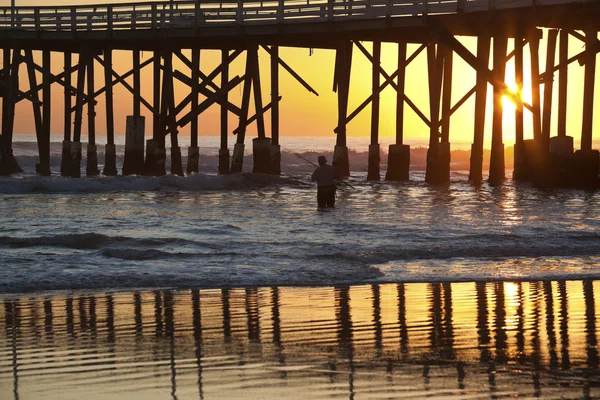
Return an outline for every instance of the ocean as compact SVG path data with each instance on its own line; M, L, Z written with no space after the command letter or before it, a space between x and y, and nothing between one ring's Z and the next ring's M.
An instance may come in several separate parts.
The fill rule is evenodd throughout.
M0 318L0 399L154 398L441 398L518 397L600 398L598 351L600 295L600 192L557 188L542 190L508 180L502 186L473 186L457 152L449 185L425 185L423 160L413 156L410 183L366 182L366 141L350 142L352 178L338 190L336 209L317 211L316 189L309 179L313 167L290 152L312 159L333 149L332 140L301 138L285 141L281 177L245 173L228 176L216 176L216 141L201 143L201 173L188 176L67 178L34 176L35 142L17 135L14 151L25 173L0 179ZM52 171L60 168L59 142L52 144ZM245 159L245 170L251 170L251 156Z

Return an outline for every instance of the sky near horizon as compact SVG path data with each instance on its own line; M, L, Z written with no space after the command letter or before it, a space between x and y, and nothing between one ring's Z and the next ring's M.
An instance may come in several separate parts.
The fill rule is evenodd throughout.
M332 91L335 50L314 49L311 56L308 49L280 48L280 57L295 70L319 93L318 97L308 92L282 68L280 68L280 136L331 136L332 146L336 143L334 129L337 124L337 95ZM581 136L584 68L576 62L569 65L568 109L567 114L567 134L573 136L577 147ZM426 54L424 50L406 69L406 94L429 118L428 84ZM371 64L359 50L354 48L348 114L371 94ZM473 135L474 95L452 116L450 123L450 140L453 148L469 148ZM454 53L452 93L452 106L474 86L476 73ZM389 139L395 136L396 92L389 85L381 94L380 137ZM427 142L430 130L409 107L405 104L404 143L414 145ZM117 85L114 90L115 114L115 130L118 135L124 134L126 116L132 114L133 98L123 86ZM52 101L51 133L54 140L61 140L64 128L63 105L64 89L58 85L52 85ZM17 105L15 133L35 133L31 103L23 100ZM199 117L199 135L220 135L219 106L213 106ZM368 137L370 133L371 107L367 106L348 126L348 137ZM269 56L263 49L259 50L263 104L270 102L270 63ZM505 97L503 137L505 146L514 145L514 105ZM397 69L397 44L384 43L382 47L382 66L390 76ZM201 55L201 70L208 75L220 62L220 51L202 50ZM115 51L113 57L113 68L121 75L132 68L131 52ZM101 94L96 107L96 135L105 135L105 97ZM152 104L152 65L142 70L142 96ZM594 143L600 138L600 84L595 87ZM489 148L491 139L492 89L488 84L485 144ZM531 104L529 64L529 46L524 49L525 78L523 98ZM557 113L558 75L556 71L554 89L551 136L556 135ZM54 0L53 5L99 4L116 2L104 0ZM241 54L230 67L230 78L244 73L245 54ZM514 91L514 57L507 65L505 82ZM569 57L584 50L583 43L572 37L569 42ZM189 93L189 88L175 80L176 104ZM61 73L63 66L62 54L52 53L53 74ZM545 71L546 35L546 30L540 45L540 72ZM146 137L151 136L152 115L142 104L142 115L146 116ZM525 109L525 138L532 138L532 123L530 113ZM95 75L97 89L104 85L103 69L96 62ZM240 105L242 84L230 92L230 102ZM475 54L476 39L460 36L460 41ZM16 0L17 6L47 5L41 0ZM20 73L21 87L28 88L26 68L22 64ZM189 76L189 70L174 56L174 68ZM237 127L239 118L230 113L229 118L230 132ZM87 135L87 110L84 109L82 134ZM254 123L248 130L247 141L257 135ZM267 136L270 136L270 113L266 112L265 117ZM407 54L412 54L419 46L415 44L409 44ZM180 135L189 136L189 125L180 130ZM142 62L153 56L151 52L143 52ZM0 6L10 6L10 0L0 0ZM599 64L596 71L596 83L600 82ZM513 41L509 38L508 53L513 50ZM34 54L35 59L41 64L41 54ZM558 63L558 45L554 62ZM229 141L234 143L235 137L230 134ZM76 74L72 74L73 86L76 81ZM370 50L372 45L365 42L365 47ZM250 116L255 108L251 103ZM41 73L36 77L41 83ZM220 85L220 76L215 82ZM540 90L543 96L544 84ZM74 54L73 65L77 58Z

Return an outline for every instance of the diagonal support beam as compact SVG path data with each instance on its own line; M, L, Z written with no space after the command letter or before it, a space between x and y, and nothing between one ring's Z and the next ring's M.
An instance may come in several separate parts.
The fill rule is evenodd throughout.
M514 92L507 86L505 82L496 78L496 74L487 67L487 65L482 62L468 49L453 36L444 30L441 30L438 34L439 39L452 49L466 62L474 69L481 74L484 79L494 86L499 87L503 95L507 96L514 104L523 104L529 111L534 112L533 107L524 101Z
M124 79L121 75L116 72L117 71L112 70L112 76L118 79L120 82L132 95L136 95L134 88L128 83ZM141 95L139 97L140 102L152 113L156 112L155 111L151 104L145 100ZM106 67L104 61L97 55L92 56L104 67Z
M191 70L193 69L192 62L180 51L175 51L174 54ZM214 83L212 79L208 79L208 76L203 73L201 72L203 71L198 70L199 77L204 81L207 81L209 86L211 86L214 91L219 90L219 87Z
M561 68L567 66L572 63L576 61L578 62L580 66L584 66L587 55L591 52L592 54L600 53L600 41L596 39L595 45L590 48L592 49L586 49L576 55L571 57L564 62L558 64L548 71L546 71L540 75L540 83L544 83L548 76L552 75Z
M317 97L319 94L303 79L286 63L279 57L277 56L278 63L289 73L303 86L311 93L314 93ZM272 58L274 55L272 51L269 47L264 45L260 45Z
M133 69L113 80L112 83L113 86L117 84L121 83L136 71ZM93 99L103 94L107 89L105 85L104 87L94 92ZM147 60L140 64L140 70L149 65L154 61L154 57ZM75 107L71 107L71 112L75 112ZM84 105L88 103L87 97L84 101ZM104 66L104 60L100 63Z
M65 85L64 77L68 74L75 72L79 69L79 64L70 68L66 71L61 72L60 74L56 75L51 74L50 79L51 83L58 83L64 87ZM31 88L26 92L20 92L18 97L17 102L27 99L31 100L31 97L34 92L38 92L43 89L43 84L38 84L35 88ZM76 93L76 89L73 85L68 85L69 89L72 93Z
M373 93L368 98L363 101L351 114L346 117L346 125L352 120L371 102L373 98ZM379 92L383 91L399 74L399 70L396 70L391 77L390 75L379 88ZM334 130L335 133L339 133L339 127L336 127Z
M259 114L260 113L257 113L247 120L246 124L246 128L256 120ZM262 114L264 114L272 108L273 104L272 102L262 108ZM233 135L237 135L241 129L241 127L237 127L233 132ZM281 101L282 97L282 96L277 97L277 102Z
M192 119L196 117L207 109L213 104L217 102L222 99L225 95L239 84L245 79L239 76L236 76L231 80L222 88L211 96L198 105L195 109L191 111L180 119L177 123L178 126L182 127L188 124Z
M224 68L224 64L221 64L213 70L205 79L203 79L199 86L199 91L202 90L220 74ZM190 93L177 105L175 109L175 113L178 114L192 101L192 94ZM229 57L229 63L232 63L242 52L242 50L235 50Z
M193 83L192 79L188 77L180 71L176 70L173 73L174 78L187 85L192 87ZM237 116L239 116L241 112L241 109L235 105L227 101L226 103L224 99L220 99L216 102L221 105L225 105L226 108ZM198 86L198 92L204 96L209 97L215 94L220 89L218 86L215 92L203 85ZM176 108L176 112L178 112L179 106Z
M516 49L512 49L514 50L512 51L506 56L505 63L509 62L515 55L516 53ZM521 47L523 47L528 44L528 39L524 39L523 38ZM517 40L519 39L514 39Z
M404 92L402 94L403 99L409 106L421 119L428 127L431 127L431 122L419 109L410 99ZM379 70L382 75L391 86L397 91L399 90L397 83L393 81L397 75L398 70L392 76L388 75L379 65ZM363 45L358 42L354 42L357 46L370 61L373 62L373 58ZM406 65L416 57L421 51L427 47L427 45L419 47L407 61Z

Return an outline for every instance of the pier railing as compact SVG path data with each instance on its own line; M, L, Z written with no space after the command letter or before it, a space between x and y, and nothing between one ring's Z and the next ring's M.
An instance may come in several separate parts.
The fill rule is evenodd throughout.
M15 7L0 7L0 29L9 29L58 32L64 31L129 30L146 30L168 28L198 28L220 26L261 25L388 18L449 14L557 4L590 2L594 0L419 0L290 0L258 1L227 0L215 1L201 0L197 1L156 2L67 6Z

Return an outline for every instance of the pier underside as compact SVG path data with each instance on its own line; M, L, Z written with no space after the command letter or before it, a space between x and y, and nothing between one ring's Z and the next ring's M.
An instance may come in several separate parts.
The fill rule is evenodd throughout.
M426 181L433 184L449 182L451 117L473 94L475 98L473 145L471 151L470 180L477 184L483 180L483 146L487 85L493 85L492 141L489 182L497 185L505 179L502 97L509 97L516 105L515 123L516 133L514 178L533 182L542 186L575 186L594 187L598 185L599 154L591 147L596 56L600 49L597 33L600 28L600 1L461 12L443 13L421 12L399 16L385 15L366 17L335 17L332 10L323 9L328 18L283 24L281 19L250 23L198 23L202 13L197 7L192 20L183 18L183 11L165 25L152 5L151 24L137 26L134 16L129 28L112 24L112 9L107 10L108 26L96 28L96 10L88 16L85 30L71 10L71 29L63 29L62 21L53 29L40 24L40 10L34 10L35 30L24 24L0 30L4 61L0 82L2 102L2 140L0 144L0 173L5 175L21 171L12 154L15 105L24 99L32 103L40 156L37 172L43 175L51 174L49 163L51 87L57 83L65 88L65 125L61 174L76 177L81 175L81 124L84 107L93 117L98 96L106 96L107 136L105 174L117 174L114 138L113 85L124 85L133 97L133 114L127 120L124 174L164 175L168 136L170 140L172 174L184 175L178 131L188 123L191 127L191 146L188 150L187 173L198 172L198 117L212 105L221 106L221 137L219 173L241 172L247 126L256 122L258 135L252 145L255 172L280 174L279 117L279 71L281 67L311 93L318 93L278 55L279 47L334 49L336 55L332 89L339 95L334 160L339 179L350 175L346 136L347 126L366 106L371 106L371 122L368 180L380 180L379 113L380 92L389 85L397 92L396 140L389 150L390 157L386 179L407 180L411 154L403 136L405 104L430 129ZM573 149L573 138L566 135L566 70L573 62L585 68L583 111L580 150ZM373 66L371 95L354 110L348 109L353 51L359 51ZM429 110L420 110L405 92L405 69L420 54L427 59ZM477 84L452 105L453 59L455 55L465 61L477 76ZM87 175L98 175L94 118L88 118ZM399 51L397 70L390 74L381 67L381 43L397 43ZM263 103L258 52L265 52L270 59L270 100ZM222 50L222 64L208 73L201 71L199 60L202 50ZM123 75L112 70L112 51L130 51L134 67ZM527 47L531 61L531 105L520 97L523 86L523 54ZM552 138L550 128L554 74L558 74L558 133ZM153 67L153 99L144 99L141 93L140 69ZM246 54L244 75L229 77L229 66L240 54ZM514 58L517 90L513 92L505 82L505 65ZM531 113L534 140L523 140L523 113ZM568 59L568 37L582 41L585 49ZM65 59L63 72L52 72L51 53L61 53ZM147 139L142 106L153 114L151 139ZM472 52L456 38L465 36L477 38L477 52ZM544 72L540 72L539 41L546 40L547 54ZM183 100L178 99L173 88L177 80L191 90ZM243 93L240 105L230 103L227 93L240 86ZM94 65L104 68L104 86L100 87L94 81ZM27 69L29 89L19 88L19 70ZM239 125L231 131L227 125L228 112L239 117ZM173 69L174 57L184 63L190 73ZM230 159L228 134L236 135L234 152ZM266 131L264 120L267 113L271 115L271 138ZM140 51L152 51L153 57L141 63ZM32 51L42 52L42 64L35 63ZM407 43L420 45L416 51L407 55ZM42 72L42 83L37 82L36 72ZM559 41L559 63L554 54ZM540 97L540 85L544 85L544 99ZM371 51L362 42L372 42ZM546 36L540 28L549 28ZM71 84L73 72L78 78ZM134 84L126 82L131 75ZM191 58L183 54L191 50Z

